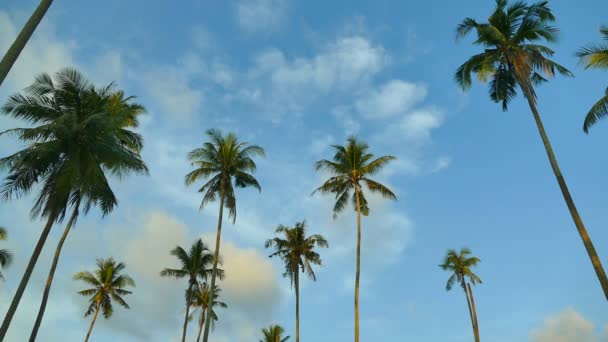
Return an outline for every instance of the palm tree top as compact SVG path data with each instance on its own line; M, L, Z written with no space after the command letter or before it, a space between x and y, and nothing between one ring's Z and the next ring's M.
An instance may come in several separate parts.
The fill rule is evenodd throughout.
M283 337L282 335L284 334L285 330L281 326L277 325L272 325L267 328L262 329L262 332L264 336L262 340L259 340L259 342L285 342L289 340L290 336Z
M592 43L587 45L581 49L575 54L579 57L581 63L585 69L593 68L602 69L608 69L608 26L602 26L600 29L600 33L603 38L603 43Z
M439 265L443 270L453 272L452 276L449 279L446 286L446 290L450 290L455 282L459 282L463 286L465 278L469 278L470 282L474 285L478 283L482 283L482 281L472 270L472 268L476 267L481 260L477 257L471 256L471 250L467 248L462 248L459 253L453 249L449 249L444 258L443 264Z
M159 274L164 277L170 277L178 279L185 278L189 278L189 281L195 282L197 278L206 279L212 272L212 268L214 257L213 253L205 246L201 239L197 239L191 247L189 252L187 252L180 246L175 247L170 253L170 254L178 258L181 268L165 268ZM224 271L218 268L217 275L222 280L224 276Z

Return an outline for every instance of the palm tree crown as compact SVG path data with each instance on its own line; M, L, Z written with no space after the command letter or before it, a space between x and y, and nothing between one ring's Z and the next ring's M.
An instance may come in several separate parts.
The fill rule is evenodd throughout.
M262 329L263 337L264 338L258 341L261 342L285 342L289 340L290 336L283 337L284 332L285 332L283 328L281 326L277 325L272 325L267 328Z
M187 252L180 246L175 247L170 253L172 255L178 258L182 268L165 268L159 274L164 277L170 277L178 279L187 278L190 283L194 286L197 282L197 279L205 280L212 272L211 265L212 267L214 257L210 250L205 246L201 239L198 239L191 247L189 252ZM218 270L218 276L223 279L223 270Z
M193 296L191 302L191 304L194 308L199 310L199 317L201 321L204 319L211 319L211 327L214 328L215 322L219 319L215 310L214 309L215 307L224 308L228 308L228 305L224 302L218 299L221 294L222 289L216 286L214 290L213 303L209 306L210 294L210 286L206 283L201 283L199 282L196 288L193 292ZM189 319L193 319L196 312L193 312Z
M446 290L450 290L457 281L463 288L466 292L466 279L467 277L472 285L483 282L472 270L473 267L476 267L480 260L479 258L471 256L471 251L467 248L463 248L458 252L452 249L448 250L443 262L440 266L443 270L454 272L447 281Z
M8 267L12 262L13 256L11 252L9 250L5 249L1 249L0 252L0 265L3 269L4 268ZM5 228L0 226L0 240L6 240L8 236L7 230ZM0 279L4 279L4 277L1 272L0 275Z
M578 51L577 55L585 69L593 68L600 69L608 69L608 26L604 26L600 28L600 32L604 40L604 44L589 44ZM600 119L608 115L608 86L605 91L605 95L590 109L586 116L583 127L584 132L588 133L589 128L595 124Z

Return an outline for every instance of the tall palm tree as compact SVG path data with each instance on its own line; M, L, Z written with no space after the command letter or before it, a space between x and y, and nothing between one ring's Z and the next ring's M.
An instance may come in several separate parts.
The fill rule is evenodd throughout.
M311 280L316 281L316 276L311 265L321 265L322 261L319 254L315 251L315 247L327 248L328 244L323 236L316 234L306 237L306 221L296 223L292 228L281 225L275 230L276 234L282 235L284 239L277 237L267 240L265 244L265 248L274 247L275 252L270 255L270 257L277 256L281 258L285 265L284 277L289 277L291 282L292 287L295 287L296 299L296 342L299 342L299 279L300 269L307 274Z
M5 249L1 249L0 252L0 265L3 269L9 266L12 262L13 256L11 252L9 250ZM6 240L8 236L7 230L3 227L0 226L0 240ZM4 279L4 275L0 272L0 279Z
M200 342L204 323L206 318L212 319L211 325L211 329L214 329L215 323L218 319L218 317L213 307L228 308L227 304L218 299L222 290L216 286L212 305L209 305L210 293L210 288L208 284L199 282L193 293L191 304L195 311L189 316L189 320L193 319L198 309L199 313L199 329L196 342Z
M258 341L261 342L285 342L289 340L290 336L283 337L284 332L285 332L283 328L281 326L277 325L272 325L267 328L262 329L263 337L264 338Z
M115 94L111 85L97 89L81 73L68 67L58 72L54 80L48 73L37 76L34 83L21 94L12 95L2 109L2 113L26 121L35 127L13 129L0 133L14 135L29 145L15 154L0 159L0 168L8 168L8 175L0 190L3 199L9 199L27 194L38 183L42 183L31 213L33 217L39 216L47 221L32 255L0 329L0 340L4 338L51 228L55 222L62 222L67 213L71 212L70 218L56 251L38 316L32 335L33 340L40 324L60 252L66 236L81 211L85 214L95 206L99 206L103 216L109 214L117 204L117 200L108 182L107 174L121 177L132 172L147 173L147 167L140 157L139 152L142 147L142 137L126 128L127 118L133 114L128 103L124 104L124 111L113 111L109 105Z
M452 249L448 250L443 262L440 266L443 270L453 272L447 282L446 290L450 291L455 283L458 283L462 288L466 297L472 326L475 339L476 342L480 342L478 323L473 296L470 284L482 283L482 280L471 270L480 262L479 258L471 256L471 251L467 248L462 248L459 253ZM468 277L469 282L465 281Z
M608 69L608 26L601 26L600 32L604 40L604 44L589 44L578 51L577 55L585 69L593 68L602 69ZM608 87L605 91L605 96L600 99L589 111L586 116L584 123L583 130L588 134L588 129L600 119L608 115Z
M199 279L203 280L207 280L208 276L213 272L210 267L214 262L214 256L208 248L204 244L200 238L191 246L189 253L179 246L175 247L170 253L178 259L181 265L179 269L166 268L159 273L164 277L171 277L177 279L187 278L188 282L188 286L186 292L186 310L183 327L182 342L185 342L189 313L189 309L192 303L193 291L196 287ZM217 273L221 280L223 277L223 270L215 268L213 273Z
M553 50L541 44L542 41L553 42L557 39L558 29L550 24L556 20L546 0L529 5L523 2L516 2L508 7L507 0L496 0L496 8L486 23L480 23L471 18L467 18L457 27L457 37L462 38L475 29L478 39L473 43L482 46L484 51L472 57L458 68L455 79L465 91L472 85L471 74L475 72L481 81L490 80L489 91L491 100L502 103L502 108L506 111L510 102L517 95L517 86L523 93L531 110L552 168L570 213L583 242L607 299L608 299L608 279L592 242L574 203L558 164L537 108L537 98L534 86L547 81L546 76L553 76L557 72L563 75L572 76L572 72L548 58L553 55Z
M21 31L0 62L0 85L2 84L8 73L24 48L31 36L54 0L41 0L38 6Z
M323 194L334 194L336 201L333 209L334 219L343 211L350 200L357 214L357 239L356 262L355 293L354 307L355 311L355 325L354 330L355 342L359 342L359 291L360 269L361 237L361 213L365 216L369 215L369 208L362 185L365 185L370 192L379 194L386 199L396 200L395 194L388 188L380 183L369 178L377 173L396 157L392 156L384 156L374 159L374 155L368 152L369 147L366 143L358 141L353 135L347 139L346 146L333 145L336 152L332 161L326 160L320 160L315 165L317 171L322 170L328 171L332 176L312 194L319 192Z
M185 176L185 185L191 185L200 179L208 180L198 191L204 194L201 204L201 209L208 203L216 200L218 196L220 200L215 249L215 256L213 270L216 270L219 257L222 222L224 207L229 210L229 216L235 223L236 217L236 200L234 187L244 188L253 187L261 191L260 185L252 174L256 169L256 164L252 158L256 156L264 156L264 150L259 146L239 141L235 134L229 133L224 136L220 130L212 129L206 131L210 141L204 143L202 147L196 148L187 155L195 169ZM209 331L211 320L206 320L203 338L204 342L208 341ZM214 271L211 276L210 291L213 298L215 286L216 275Z
M130 308L123 297L132 293L124 288L128 287L134 287L135 283L131 277L123 273L126 266L121 262L114 261L112 257L108 259L97 259L97 268L93 274L87 271L76 273L72 279L84 282L94 287L77 292L81 295L90 297L88 308L84 316L94 315L85 338L85 342L88 341L99 312L101 311L105 319L109 319L113 313L113 301L127 309Z

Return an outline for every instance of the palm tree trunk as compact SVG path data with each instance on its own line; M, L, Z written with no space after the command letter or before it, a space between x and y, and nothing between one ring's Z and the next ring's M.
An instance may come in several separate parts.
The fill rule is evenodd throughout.
M547 154L551 166L556 178L565 201L576 227L585 247L592 264L607 300L608 300L608 279L594 246L575 205L560 169L548 137L546 133L539 113L537 109L534 97L525 87L521 87L528 102L531 110ZM518 77L521 85L522 78Z
M187 294L187 299L185 317L183 326L182 341L183 342L185 342L187 329L188 320L189 314L189 309L192 301L191 297L192 297L193 280L190 280Z
M476 313L476 309L473 295L472 290L470 284L467 283L467 286L472 308L472 314L474 321L474 333L476 341L477 342L481 341L480 340L479 329L477 317Z
M357 209L357 239L356 262L356 268L355 291L355 299L354 303L355 307L355 324L354 341L359 342L359 294L360 272L360 263L361 241L361 212L360 208L359 187L355 184L355 189Z
M295 275L295 282L296 302L296 342L299 342L299 269L298 269Z
M21 31L0 62L0 85L2 84L8 73L24 48L29 39L51 5L54 0L42 0Z
M74 208L73 214L68 222L62 235L57 246L56 250L49 273L45 287L43 295L42 300L36 320L30 336L30 342L35 341L38 331L40 327L45 310L55 272L57 266L61 251L63 245L71 228L75 221L78 215L79 202Z
M201 317L199 321L199 330L196 342L200 342L201 335L202 333L203 327L205 320L205 308L202 308L201 315Z
M466 284L463 280L461 285L465 294L467 301L468 309L472 326L473 331L475 339L476 342L479 342L478 335L477 337L476 330L477 332L476 326L476 322L473 313L470 299Z
M26 287L28 283L36 263L41 253L42 249L49 234L56 217L55 215L50 215L46 224L36 245L17 290L13 298L10 306L6 314L1 327L0 328L0 341L4 340L9 327Z
M96 310L94 315L87 333L85 338L84 342L88 342L90 336L97 317L100 310L101 303L98 303Z
M225 198L224 190L224 186L222 185L220 202L219 211L218 224L216 236L215 254L212 272L211 279L210 290L208 302L209 308L213 305L215 297L215 284L219 255L222 223L224 202ZM206 320L205 325L203 338L203 342L208 342L210 324L212 320L211 316L210 318Z

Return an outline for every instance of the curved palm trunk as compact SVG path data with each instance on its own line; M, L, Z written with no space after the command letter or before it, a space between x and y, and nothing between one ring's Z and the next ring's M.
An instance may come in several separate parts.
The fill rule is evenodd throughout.
M0 85L2 84L8 73L24 48L29 39L51 5L54 0L42 0L17 37L0 62Z
M222 186L219 210L218 224L216 236L216 241L214 262L212 271L210 289L209 297L208 301L210 308L213 302L214 304L215 294L215 284L217 268L219 257L221 234L223 211L225 196L224 191ZM209 333L210 325L212 318L206 320L204 329L203 342L208 342Z
M594 246L575 205L560 169L548 137L546 133L539 113L538 112L534 98L530 92L525 87L521 87L528 102L531 110L547 154L551 166L558 183L563 196L576 227L585 247L592 264L607 300L608 300L608 279ZM519 83L522 84L522 78L518 77Z
M355 291L355 299L354 303L355 307L355 322L354 341L359 342L359 294L360 272L360 263L361 241L361 212L360 208L359 187L355 184L355 189L357 209L357 239L356 262L356 268Z
M466 284L463 279L461 286L462 287L466 297L470 319L472 326L474 337L476 342L479 342L478 335L477 336L476 322L473 313L470 299Z
M63 245L71 228L75 221L78 215L78 204L74 209L73 213L58 243L49 273L45 287L43 295L42 300L36 320L30 336L30 342L35 341L38 331L40 327L45 310L55 272Z
M100 302L97 306L96 310L94 315L87 333L85 338L84 342L88 342L90 336L97 317L100 310Z
M299 342L299 267L298 270L295 275L295 282L296 302L296 342Z
M185 317L183 326L182 341L183 342L185 342L188 322L189 312L190 305L192 301L192 295L193 281L191 280L190 279L189 284L187 297L186 310Z
M13 317L19 304L21 298L28 283L36 263L41 253L42 249L49 234L56 217L55 215L51 215L48 219L46 224L36 245L17 290L13 298L10 306L6 314L1 327L0 328L0 341L3 341L5 337Z
M202 332L204 323L205 321L205 313L206 309L204 308L202 308L201 315L201 317L199 321L199 330L196 341L199 342L201 337Z
M474 299L472 291L470 284L467 283L468 293L471 301L472 311L472 315L474 322L474 334L476 341L477 342L481 341L480 340L479 329Z

